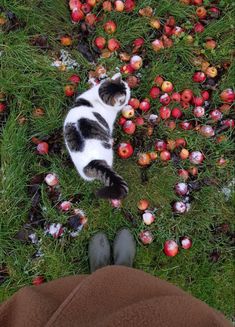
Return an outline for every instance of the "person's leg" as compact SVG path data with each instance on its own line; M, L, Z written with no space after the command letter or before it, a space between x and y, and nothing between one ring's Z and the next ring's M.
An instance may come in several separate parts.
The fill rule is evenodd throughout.
M90 268L91 273L98 269L108 265L110 264L110 245L107 237L104 233L100 232L99 232L92 237L89 243L88 252L88 253Z
M119 231L116 236L114 240L113 247L113 254L114 264L117 265L121 265L129 267L132 267L133 265L134 258L136 253L136 243L133 236L129 230L130 229L124 228Z

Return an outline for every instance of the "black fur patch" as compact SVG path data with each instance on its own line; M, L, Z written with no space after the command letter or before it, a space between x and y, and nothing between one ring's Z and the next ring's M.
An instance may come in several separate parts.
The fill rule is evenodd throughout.
M109 142L110 138L109 132L108 132L103 128L101 127L99 123L93 120L91 120L87 118L82 118L78 120L78 127L81 132L82 136L86 139L97 139L105 142Z
M85 106L89 107L93 107L93 106L88 100L81 98L77 98L79 99L75 100L73 107Z
M93 114L99 122L100 123L106 128L109 130L110 130L109 127L109 126L106 120L97 112L92 112Z
M97 191L97 196L103 198L116 199L120 199L126 196L128 192L128 188L127 184L123 179L123 178L113 171L113 169L109 166L108 165L105 160L93 160L83 169L84 173L88 176L99 180L103 182L106 186Z
M70 150L71 151L73 152L82 151L84 147L84 141L81 135L77 129L75 125L75 123L68 123L65 125L64 132L64 137Z
M102 145L104 148L109 149L111 148L111 145L109 143L103 142Z

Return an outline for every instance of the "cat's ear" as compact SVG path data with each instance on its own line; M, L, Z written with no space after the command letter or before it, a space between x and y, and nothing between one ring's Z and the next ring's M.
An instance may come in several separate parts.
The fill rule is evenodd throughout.
M121 73L116 73L111 79L116 82L119 83L121 83L122 79L122 77Z

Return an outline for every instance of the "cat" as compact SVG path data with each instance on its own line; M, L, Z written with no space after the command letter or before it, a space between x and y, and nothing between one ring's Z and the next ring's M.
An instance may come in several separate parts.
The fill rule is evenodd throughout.
M121 176L116 173L112 168L113 163L112 136L113 128L116 117L118 113L128 102L130 98L130 89L126 82L122 81L120 74L115 74L112 78L108 78L102 81L76 98L74 105L69 111L65 119L63 128L65 143L72 160L78 172L82 178L88 181L99 180L106 185L97 191L97 196L101 198L114 199L122 199L128 194L128 186Z

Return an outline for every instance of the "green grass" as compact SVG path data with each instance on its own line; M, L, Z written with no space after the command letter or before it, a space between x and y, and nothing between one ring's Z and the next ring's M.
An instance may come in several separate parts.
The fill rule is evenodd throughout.
M73 72L80 74L82 81L78 88L79 93L87 88L88 72L95 68L95 64L89 64L76 49L77 35L80 28L70 22L69 11L65 1L2 0L1 5L6 9L14 11L22 25L19 29L8 32L0 31L1 70L0 75L0 92L7 94L8 110L8 118L1 134L0 264L6 266L9 275L0 288L0 299L4 300L24 285L30 285L34 276L44 275L47 281L66 275L89 272L87 250L89 238L99 230L105 230L111 241L119 228L125 226L129 227L135 236L138 245L135 267L171 282L198 297L230 318L233 314L234 304L234 271L231 236L234 230L233 220L234 198L226 202L220 191L221 187L231 181L234 175L233 160L234 151L231 131L226 132L228 140L220 144L210 139L206 139L194 132L184 132L179 130L169 131L161 121L151 138L144 137L141 151L152 151L155 138L171 138L186 137L189 151L200 150L206 154L206 160L199 172L199 178L213 178L216 184L204 187L198 192L194 192L191 211L182 216L173 216L170 203L177 199L173 189L174 183L179 180L173 162L163 166L158 159L146 172L149 181L143 183L141 179L144 170L136 165L136 154L126 161L115 158L115 168L128 182L130 189L129 196L123 202L123 210L112 209L107 201L99 200L93 197L99 183L86 183L78 177L75 169L65 165L67 154L63 145L61 155L49 154L46 158L47 166L43 165L40 156L35 154L34 146L31 141L32 136L43 138L62 126L64 117L73 100L64 98L63 88L72 71L62 72L51 66L55 53L62 48L59 41L60 36L66 33L73 35L74 45L69 50L73 58L79 62L80 67ZM219 93L225 88L233 86L234 66L232 59L233 31L233 1L221 1L221 17L207 26L204 32L196 38L194 44L187 45L184 38L177 41L173 47L156 54L151 48L152 32L147 19L138 16L138 9L150 4L155 10L155 16L164 22L169 13L175 16L177 24L189 23L195 10L193 6L184 6L175 1L138 1L138 5L132 15L112 13L108 14L104 21L111 19L117 21L118 28L115 34L124 49L129 46L136 37L144 37L146 45L145 59L149 63L148 68L140 70L141 76L140 86L133 91L133 95L140 98L147 96L155 76L161 74L168 80L172 81L177 91L191 87L199 94L200 88L192 82L192 74L196 70L192 62L198 48L202 49L205 37L210 36L217 40L218 46L215 51L202 51L206 59L213 65L219 65L226 60L232 63L224 75L212 97L213 106L219 106ZM59 174L61 198L66 199L79 192L84 195L78 207L84 210L88 218L88 226L73 240L67 236L54 241L38 228L37 232L41 240L40 247L44 254L41 258L31 259L37 248L33 245L26 245L13 238L28 219L31 203L27 188L34 174L53 172ZM146 228L141 221L141 216L135 205L140 198L148 198L152 207L156 207L156 222L149 227L156 239L150 246L143 246L138 239L139 232ZM49 222L66 222L68 215L60 213L48 197L46 186L41 185L41 207L44 218ZM178 240L181 235L189 235L193 241L193 247L187 251L183 250L174 258L166 257L162 250L166 239ZM30 44L30 39L37 34L46 35L51 49L44 52ZM122 65L116 55L108 59L100 59L99 62L106 66L110 75ZM230 160L225 168L218 168L215 163L223 155ZM95 35L105 35L102 26L103 22L98 22L95 34L89 37L90 45ZM132 139L122 133L117 125L115 132L116 143L123 139ZM45 115L40 118L33 117L33 110L37 107L45 108ZM213 232L217 227L226 222L229 226L229 233ZM210 254L215 250L221 254L216 262L210 261ZM126 219L125 212L129 213L136 221L136 226ZM158 112L159 102L155 101L152 106L152 112ZM24 125L19 124L18 119L23 116L27 119ZM188 168L190 164L186 161L181 167Z

